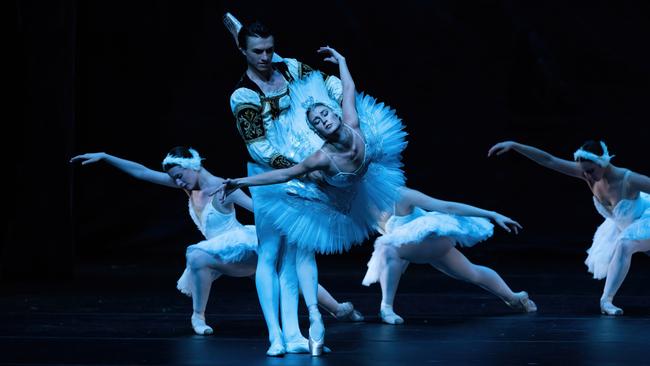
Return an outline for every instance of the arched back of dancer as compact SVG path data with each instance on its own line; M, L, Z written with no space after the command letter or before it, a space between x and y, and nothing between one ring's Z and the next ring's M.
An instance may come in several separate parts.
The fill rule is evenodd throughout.
M650 177L613 165L610 161L612 157L603 141L587 141L574 154L574 161L559 158L537 148L512 141L496 143L488 152L488 156L499 155L512 150L547 168L586 182L593 196L593 203L597 211L606 219L597 229L585 263L595 279L606 278L604 289L600 300L601 313L609 315L623 315L623 310L613 304L613 299L619 289L629 270L632 254L650 251Z
M416 190L404 187L400 191L400 199L395 205L393 212L386 214L382 222L383 234L375 241L375 247L362 283L367 286L379 281L382 292L382 298L379 315L382 321L389 324L402 324L404 319L394 312L393 305L399 282L402 274L410 263L428 264L451 277L475 284L496 295L512 308L526 312L536 311L536 306L525 291L514 293L499 275L492 269L471 263L455 246L459 245L469 247L492 236L493 230L492 220L504 230L517 233L521 226L515 221L494 211L489 211L465 204L436 199Z
M196 150L185 147L176 147L169 152L162 163L162 171L153 170L139 163L104 153L87 153L73 157L71 161L86 165L102 161L140 180L181 190L188 196L189 215L207 240L188 246L186 253L186 268L177 284L178 290L192 298L193 312L190 321L195 332L200 335L208 335L213 333L213 329L205 323L205 313L212 282L223 275L234 277L249 277L254 275L257 261L257 235L254 226L241 224L236 217L235 204L252 212L252 199L242 191L237 191L222 202L215 198L214 192L222 184L223 179L210 173L202 164L202 159ZM320 305L339 320L362 321L363 317L349 302L339 303L320 285L318 291L318 300Z
M273 227L280 231L290 244L297 246L299 252L311 253L309 271L299 269L298 274L305 301L310 307L310 342L321 348L324 341L324 327L312 301L318 274L314 256L315 252L327 254L344 252L354 244L362 243L376 227L375 213L391 207L397 198L397 189L405 183L400 160L405 143L402 122L391 109L369 97L355 93L355 85L344 57L331 47L322 47L317 51L325 56L325 60L338 65L342 90L341 102L331 97L326 82L319 73L312 73L292 83L288 94L292 96L290 113L295 123L293 132L300 134L295 140L297 145L301 145L303 140L320 139L321 145L297 164L241 178L225 180L220 197L225 198L231 192L243 187L252 187L251 192L258 197L255 210L263 211ZM303 120L301 126L296 120Z

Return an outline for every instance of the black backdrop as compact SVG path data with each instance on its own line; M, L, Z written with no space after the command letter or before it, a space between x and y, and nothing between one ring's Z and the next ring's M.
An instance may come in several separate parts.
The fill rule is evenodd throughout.
M228 98L246 65L220 18L228 10L245 22L260 19L275 32L277 53L298 59L333 74L335 67L322 62L314 50L328 43L346 56L358 88L393 106L406 124L410 143L404 158L409 185L440 198L460 201L503 212L520 221L526 228L518 237L497 232L492 248L524 244L529 248L554 247L583 252L601 220L591 205L589 192L582 182L547 171L514 154L490 160L485 155L491 144L504 139L520 140L566 158L586 139L604 138L616 156L614 163L650 174L647 151L650 60L648 2L562 1L400 1L260 2L238 1L16 1L10 5L15 33L8 52L12 118L4 123L18 128L14 133L5 128L7 182L2 257L3 274L69 274L82 261L103 258L144 260L169 257L182 262L183 247L201 238L187 215L186 197L181 193L137 181L105 165L72 168L68 158L81 152L104 151L158 168L169 147L188 144L200 151L210 172L229 177L244 175L247 155L229 111ZM251 224L252 216L240 210L239 219Z

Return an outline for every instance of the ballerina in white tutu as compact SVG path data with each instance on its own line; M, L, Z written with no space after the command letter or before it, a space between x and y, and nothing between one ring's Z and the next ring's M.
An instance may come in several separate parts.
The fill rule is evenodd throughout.
M136 178L148 182L182 190L188 195L189 215L207 240L188 246L186 253L186 268L177 284L178 290L192 298L193 308L191 323L195 332L200 335L208 335L213 333L213 329L205 323L205 311L212 282L223 275L235 277L249 277L255 274L258 242L255 227L251 225L242 225L236 218L235 204L252 212L252 199L241 191L234 192L228 199L222 202L214 198L214 193L224 179L212 174L203 167L201 158L196 150L185 147L176 147L170 151L163 161L163 171L152 170L141 164L105 153L87 153L73 157L70 162L80 162L84 165L103 161ZM337 319L345 321L362 321L363 317L349 302L339 303L324 288L318 286L318 303ZM289 334L300 331L296 329L285 329ZM300 351L307 352L306 345ZM289 267L284 270L290 275Z
M382 298L379 315L382 321L389 324L401 324L405 320L394 312L393 303L401 276L410 262L428 264L452 277L475 284L493 293L514 309L526 312L536 311L536 306L525 291L514 293L498 274L490 268L473 264L459 251L455 248L456 244L466 247L470 247L492 236L493 230L492 220L506 231L517 233L521 226L515 221L494 211L488 211L465 204L438 200L416 190L404 187L400 191L400 198L391 214L385 214L382 221L383 235L376 240L374 250L368 265L368 270L361 284L367 286L379 281L382 292Z
M299 163L287 168L274 170L243 178L225 180L221 192L222 198L242 187L254 187L251 191L257 198L256 209L273 219L272 224L286 237L288 242L307 252L338 253L348 250L353 244L362 243L376 227L377 214L390 208L398 197L397 191L404 183L400 154L406 145L402 122L392 110L368 96L356 94L355 87L344 57L331 47L322 47L317 51L326 56L325 60L339 65L342 88L342 102L332 99L327 91L327 86L320 73L312 73L302 79L294 81L290 86L292 121L302 117L304 128L303 135L322 139L321 147ZM310 312L310 339L322 344L324 329L319 316ZM314 271L312 281L316 280L318 271Z
M629 271L632 254L650 251L650 178L627 169L615 166L609 162L613 156L609 152L604 142L588 141L574 153L574 161L561 159L539 149L512 141L496 143L489 151L487 156L500 155L511 150L515 151L545 167L585 181L593 195L593 202L597 211L606 219L597 229L585 263L595 279L606 278L604 289L600 300L601 313L609 315L623 315L623 310L613 304L613 299Z

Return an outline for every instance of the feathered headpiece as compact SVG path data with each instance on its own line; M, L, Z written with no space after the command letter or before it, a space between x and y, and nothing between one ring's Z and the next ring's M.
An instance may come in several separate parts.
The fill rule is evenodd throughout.
M189 147L188 151L192 154L192 158L173 156L169 154L165 157L162 163L163 166L174 164L179 166L197 171L201 169L201 161L203 160L195 149Z
M606 167L610 164L610 160L616 155L609 155L608 149L606 145L603 141L600 141L600 144L603 150L603 154L600 156L582 149L582 148L578 149L574 154L574 160L582 159L591 161L598 165L602 167Z

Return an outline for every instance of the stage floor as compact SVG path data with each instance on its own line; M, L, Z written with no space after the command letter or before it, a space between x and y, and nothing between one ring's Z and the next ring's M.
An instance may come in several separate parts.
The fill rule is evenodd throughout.
M499 272L514 290L527 290L540 309L536 314L515 314L498 299L480 288L454 280L425 265L412 265L403 277L395 304L396 311L405 318L405 324L396 326L379 323L377 315L381 292L377 284L367 288L360 285L365 263L333 257L319 259L321 283L340 301L351 301L367 317L364 323L343 323L326 314L326 344L334 351L319 358L302 355L287 355L282 358L266 358L267 338L266 329L257 300L253 280L246 278L221 278L214 283L208 310L208 321L215 329L215 335L205 337L194 335L190 326L191 302L175 290L175 280L183 268L180 262L138 264L131 262L114 264L89 262L79 266L75 280L27 282L3 281L0 300L0 364L5 365L163 365L397 365L404 364L585 365L648 364L646 351L650 345L650 292L645 285L650 277L650 258L639 254L634 257L631 272L615 302L625 310L625 315L617 318L599 315L598 301L603 282L593 280L585 270L581 255L549 252L534 256L522 250L510 255L483 253L470 258L478 264L488 265ZM301 302L301 323L304 334L308 326L305 307Z

